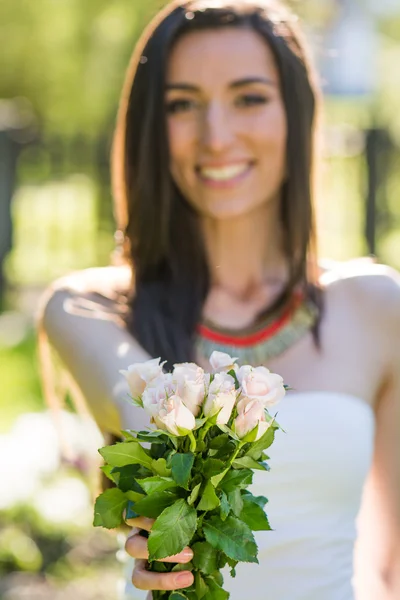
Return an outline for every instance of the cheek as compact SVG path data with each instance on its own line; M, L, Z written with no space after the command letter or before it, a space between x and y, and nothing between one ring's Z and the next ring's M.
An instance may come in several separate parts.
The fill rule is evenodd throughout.
M193 124L172 119L168 123L168 135L170 158L170 163L171 171L174 177L178 176L188 168L193 151L195 136Z
M270 162L272 160L277 168L279 163L285 163L287 130L286 117L283 107L277 105L263 115L260 115L253 123L253 131L254 139L258 146L263 160Z

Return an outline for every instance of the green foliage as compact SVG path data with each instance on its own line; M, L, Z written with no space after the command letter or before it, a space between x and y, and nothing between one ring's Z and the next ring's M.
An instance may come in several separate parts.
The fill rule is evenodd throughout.
M194 554L193 561L193 566L205 574L209 574L210 575L216 571L218 567L218 552L212 545L207 542L196 542L192 547Z
M210 511L218 507L220 503L219 499L215 492L214 487L211 481L207 481L204 489L201 496L201 499L197 506L197 510L206 511Z
M148 540L149 556L150 561L158 559L162 559L176 554L182 551L185 546L190 542L196 530L197 522L197 511L192 507L190 507L184 499L179 499L171 506L165 509L157 519L152 529Z
M95 508L95 513L93 525L96 527L98 526L102 526L110 529L115 528L121 525L123 521L122 516L123 512L127 505L127 499L124 493L116 487L105 491L96 499Z
M172 505L178 498L176 494L169 491L164 491L160 492L155 492L148 496L142 498L134 503L133 509L138 515L156 519L164 510L166 508Z
M108 464L117 467L122 467L128 465L139 464L151 469L152 464L152 460L144 449L138 444L134 442L123 442L104 447L99 450L100 454Z
M233 491L238 488L241 489L246 487L252 483L253 476L253 472L248 469L242 469L238 470L232 470L228 471L219 484L219 488L228 493Z
M211 517L208 521L203 523L203 528L206 539L213 547L225 553L228 557L238 561L251 562L258 562L257 557L257 547L252 533L248 526L241 520L231 515L227 517L225 521L216 516Z
M257 500L251 494L247 494L242 496L242 510L239 516L253 531L267 530L271 530L271 528L267 516L264 511L262 507L258 504Z
M151 494L157 492L161 492L165 490L170 489L176 488L176 482L171 478L167 477L153 476L155 477L146 478L140 480L140 486L144 489L147 494Z
M195 455L192 453L175 453L171 460L172 476L178 486L182 487L187 490L191 474L191 470L194 462Z

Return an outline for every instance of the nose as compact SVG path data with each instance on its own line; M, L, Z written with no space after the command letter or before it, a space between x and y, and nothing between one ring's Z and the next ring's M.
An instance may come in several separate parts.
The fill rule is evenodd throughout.
M231 145L235 138L235 134L232 121L228 112L222 104L216 103L210 103L204 113L204 121L202 124L201 136L204 147L209 151L216 154L221 153L227 149Z

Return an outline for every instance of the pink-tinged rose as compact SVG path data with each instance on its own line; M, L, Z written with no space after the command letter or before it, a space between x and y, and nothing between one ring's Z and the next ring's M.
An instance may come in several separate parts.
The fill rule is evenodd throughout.
M154 417L160 410L164 403L167 399L167 391L164 385L161 383L156 386L148 386L144 391L142 395L142 399L143 407L148 414L154 419Z
M181 398L178 395L174 395L165 400L157 414L154 417L154 421L159 428L177 436L182 436L186 435L195 428L195 418L191 411L185 406Z
M185 405L192 413L195 417L199 414L205 395L205 379L204 370L194 363L183 363L174 365L172 377L176 387L176 392L182 399Z
M131 393L134 398L141 396L147 384L163 373L162 368L162 364L160 364L160 358L130 365L127 370L121 370L120 372L127 380Z
M277 404L284 396L286 392L284 386L282 376L272 373L266 368L262 366L254 368L248 365L240 367L237 376L242 389L243 393L247 398L260 400L266 408Z
M229 354L217 351L213 351L210 357L209 361L212 368L215 373L218 372L223 371L227 372L232 369L236 371L238 367L236 363L237 358L232 358Z
M254 441L256 441L263 435L270 425L266 420L264 406L262 402L256 399L251 399L246 397L240 400L237 405L238 415L234 422L234 426L233 427L238 437L242 439L256 427L258 426L257 433Z
M236 392L234 379L229 375L225 373L217 373L209 387L208 394L203 409L205 416L210 418L218 414L216 422L221 425L227 424L229 420L236 401L237 392Z

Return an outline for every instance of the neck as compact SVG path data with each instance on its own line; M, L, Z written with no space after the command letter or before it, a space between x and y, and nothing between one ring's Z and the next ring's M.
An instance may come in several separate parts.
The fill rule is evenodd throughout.
M269 288L271 297L275 296L282 288L287 277L287 265L282 249L282 233L279 221L279 201L269 202L247 214L224 220L218 220L207 217L203 219L203 228L211 278L211 286L223 289L228 294L234 298L244 301L259 294L261 290Z

